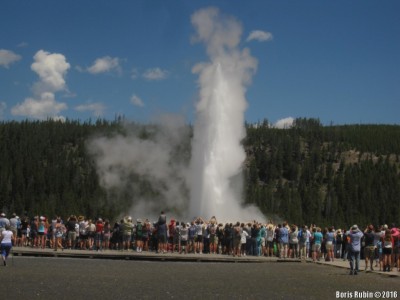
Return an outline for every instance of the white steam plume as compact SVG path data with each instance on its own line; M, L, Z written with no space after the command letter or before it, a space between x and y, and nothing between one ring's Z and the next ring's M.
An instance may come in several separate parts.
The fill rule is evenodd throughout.
M245 153L241 142L245 136L244 115L247 105L245 97L246 87L250 82L251 78L257 67L257 62L248 49L238 49L242 32L241 24L234 18L220 14L217 8L207 8L198 11L192 15L191 21L197 32L194 41L205 43L210 62L197 64L192 71L199 74L200 98L196 107L197 114L192 145L192 156L190 176L190 213L191 217L200 216L208 218L214 215L221 220L243 220L264 219L260 211L254 207L243 209L242 204L242 169L245 158Z
M176 149L188 145L190 129L185 123L183 117L169 115L160 117L157 124L142 126L131 124L125 127L126 133L116 135L112 137L95 137L88 144L89 152L93 155L102 186L114 193L111 197L128 197L130 204L124 208L123 214L129 212L135 217L155 217L162 209L177 217L183 216L187 209L187 191L185 184L187 165L189 154L183 155Z

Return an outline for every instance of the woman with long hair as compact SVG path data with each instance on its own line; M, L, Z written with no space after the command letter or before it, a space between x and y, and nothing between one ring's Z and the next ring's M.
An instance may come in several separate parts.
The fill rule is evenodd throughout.
M393 238L390 229L386 229L385 232L382 243L383 245L383 271L390 272L391 270L391 257L393 249Z

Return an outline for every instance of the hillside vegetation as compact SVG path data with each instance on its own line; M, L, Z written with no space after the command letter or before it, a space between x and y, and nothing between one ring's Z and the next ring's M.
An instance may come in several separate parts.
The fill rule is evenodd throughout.
M293 127L286 129L271 128L267 122L246 125L247 137L243 142L247 156L244 169L246 202L257 204L266 215L279 217L298 224L307 223L344 225L373 223L377 224L400 221L400 125L364 125L322 126L317 119L297 119ZM91 217L100 216L114 218L126 209L132 201L132 196L119 192L117 200L114 194L101 188L93 159L87 154L86 143L88 138L98 135L124 134L124 126L120 120L112 122L107 121L87 122L70 121L62 122L49 121L0 122L0 208L7 212L54 215L82 214ZM142 139L149 138L146 132L146 125L130 124L143 132ZM150 193L150 185L143 181L140 193ZM188 150L186 146L179 150L187 156Z

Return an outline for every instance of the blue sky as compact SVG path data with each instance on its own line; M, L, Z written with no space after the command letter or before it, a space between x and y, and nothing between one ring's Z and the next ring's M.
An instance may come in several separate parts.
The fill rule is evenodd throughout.
M235 0L217 1L106 1L102 0L58 1L35 1L1 0L0 5L0 120L44 119L48 117L84 120L102 118L113 120L115 116L123 114L126 118L144 123L163 113L183 114L190 123L194 121L194 105L198 98L198 75L192 72L193 65L208 59L204 45L191 42L194 31L190 17L199 9L211 6L217 7L222 14L230 15L240 21L243 33L240 48L249 48L252 56L258 60L258 67L247 90L248 107L245 117L247 122L253 123L267 119L273 123L285 118L308 117L319 118L323 124L382 123L400 125L400 1L322 1L239 1ZM247 39L254 30L265 35Z

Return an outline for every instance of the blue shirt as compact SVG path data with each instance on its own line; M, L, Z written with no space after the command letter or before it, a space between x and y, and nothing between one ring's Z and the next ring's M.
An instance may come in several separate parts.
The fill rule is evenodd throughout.
M317 244L321 244L322 242L323 236L321 232L315 232L314 235L314 243Z
M288 243L288 229L285 227L283 227L279 229L279 242L284 243Z
M351 230L346 234L350 237L350 241L351 251L355 252L359 252L361 249L361 238L363 237L363 233L361 231L357 230L355 231Z

